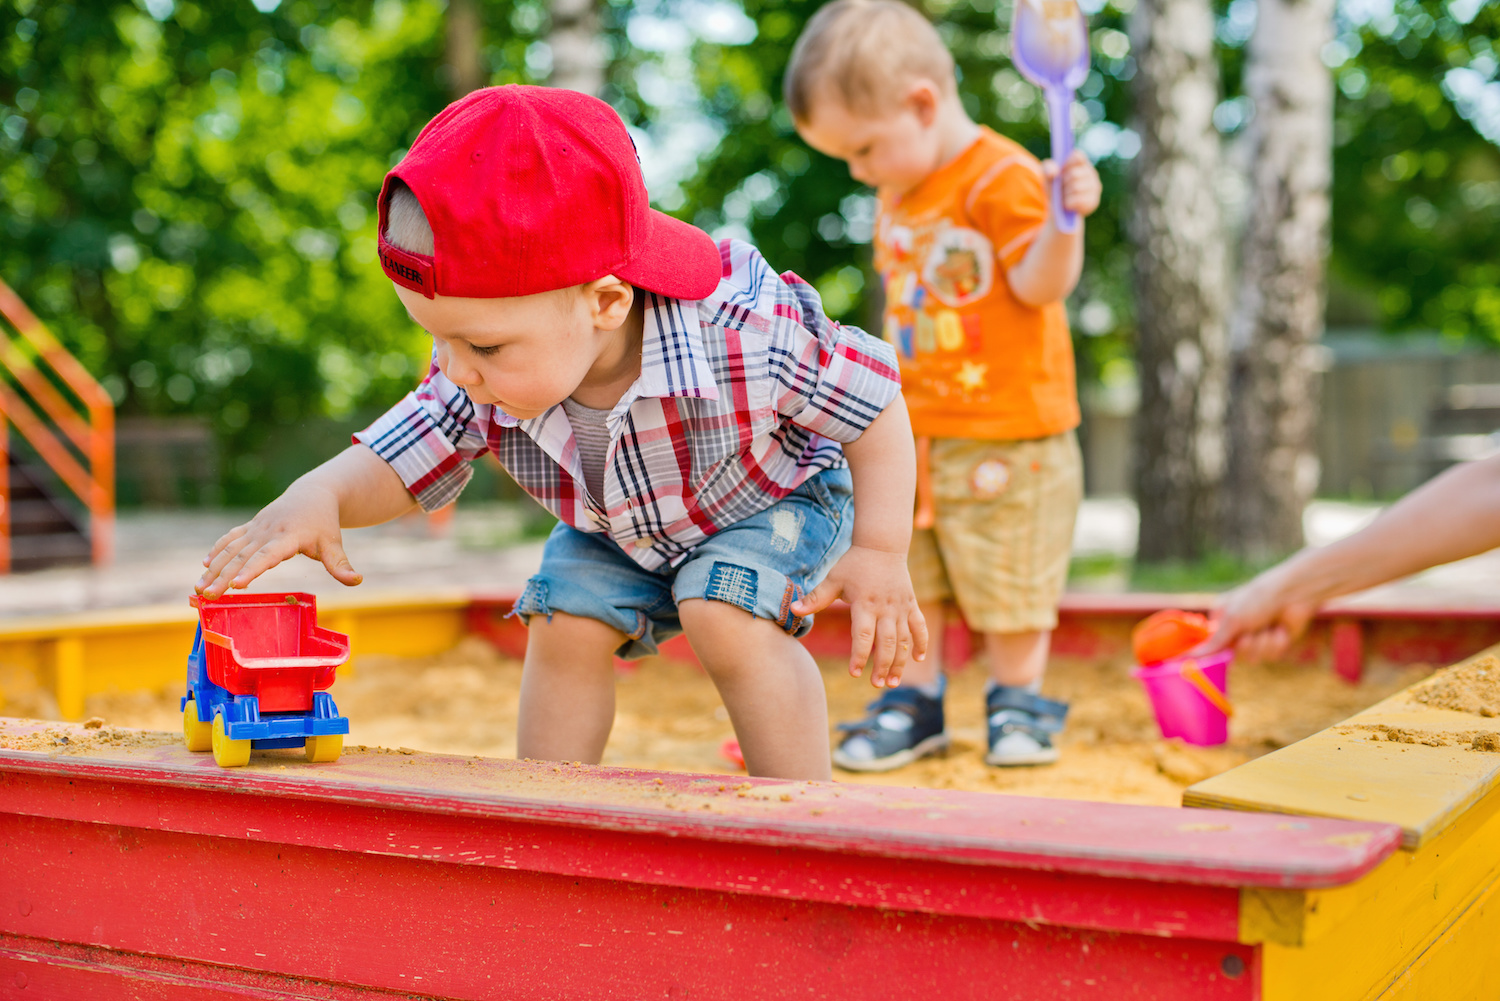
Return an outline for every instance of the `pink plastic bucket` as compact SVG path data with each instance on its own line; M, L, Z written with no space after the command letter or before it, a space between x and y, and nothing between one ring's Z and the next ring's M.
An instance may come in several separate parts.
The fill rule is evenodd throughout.
M1131 674L1144 685L1164 738L1179 738L1188 743L1203 746L1224 744L1228 736L1228 714L1214 701L1220 701L1227 708L1227 669L1233 658L1233 651L1226 650L1204 657L1181 657L1134 669ZM1211 699L1191 678L1195 668L1198 677L1217 691L1219 699Z

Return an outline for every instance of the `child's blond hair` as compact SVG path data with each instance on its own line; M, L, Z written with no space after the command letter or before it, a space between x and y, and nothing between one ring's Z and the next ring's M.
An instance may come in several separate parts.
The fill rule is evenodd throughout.
M793 49L784 79L784 98L795 121L808 121L814 101L830 90L854 114L875 115L887 111L904 86L918 78L929 78L948 94L956 90L954 60L933 26L920 12L900 0L835 0L820 8L808 22Z

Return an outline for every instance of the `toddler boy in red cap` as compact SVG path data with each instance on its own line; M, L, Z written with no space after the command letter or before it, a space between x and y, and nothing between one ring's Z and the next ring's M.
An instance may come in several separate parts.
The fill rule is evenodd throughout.
M560 519L515 610L530 627L521 691L518 755L536 759L600 761L614 718L613 656L640 657L683 630L724 699L752 774L807 779L829 776L827 709L818 668L799 642L816 612L842 595L853 608L852 674L869 664L874 685L894 684L907 660L925 656L927 635L905 565L916 471L893 348L859 330L829 321L814 290L792 274L778 276L750 245L722 241L650 208L633 145L617 114L597 98L562 90L510 85L476 92L444 109L387 177L379 200L381 264L410 315L434 337L433 366L419 387L356 438L354 446L297 480L280 498L215 544L197 588L208 596L247 585L260 573L299 552L319 560L346 585L361 581L342 550L340 528L382 523L419 505L429 512L455 500L470 475L469 462L490 450L519 484Z

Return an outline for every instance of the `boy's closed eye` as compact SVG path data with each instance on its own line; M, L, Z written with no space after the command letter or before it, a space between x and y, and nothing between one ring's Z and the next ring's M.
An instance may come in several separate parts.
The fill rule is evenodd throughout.
M483 357L490 357L496 354L500 349L501 345L490 345L486 346L476 345L471 343L469 346L474 354Z

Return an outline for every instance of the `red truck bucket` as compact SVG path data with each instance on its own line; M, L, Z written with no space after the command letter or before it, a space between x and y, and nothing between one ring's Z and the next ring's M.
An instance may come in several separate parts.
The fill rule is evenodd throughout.
M316 625L316 597L303 593L274 595L228 594L212 600L195 597L191 601L199 610L209 680L234 694L258 696L261 712L310 712L313 692L330 688L338 666L348 660L350 652L348 637Z

